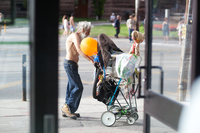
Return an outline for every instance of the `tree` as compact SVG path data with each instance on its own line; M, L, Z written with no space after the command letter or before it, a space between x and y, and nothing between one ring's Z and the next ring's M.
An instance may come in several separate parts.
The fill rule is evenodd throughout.
M95 11L95 15L98 16L98 19L101 20L101 16L103 15L104 11L104 3L107 1L105 0L93 0L94 7Z

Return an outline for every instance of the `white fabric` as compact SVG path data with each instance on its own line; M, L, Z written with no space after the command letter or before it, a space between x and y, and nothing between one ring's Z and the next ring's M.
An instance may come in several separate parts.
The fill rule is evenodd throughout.
M68 31L68 20L66 19L64 19L64 27L65 31Z
M132 19L128 19L126 23L129 29L133 29L134 25L134 20Z
M179 24L177 27L178 33L181 33L182 31L182 26L183 28L184 24Z
M113 15L111 15L110 18L110 20L113 20L111 21L115 20L115 16Z

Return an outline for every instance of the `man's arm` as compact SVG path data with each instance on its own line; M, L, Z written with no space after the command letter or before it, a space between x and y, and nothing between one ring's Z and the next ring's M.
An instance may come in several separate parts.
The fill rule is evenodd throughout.
M94 64L93 57L91 57L87 55L85 55L82 51L80 47L80 44L81 42L77 33L75 33L74 35L74 39L75 38L73 43L74 43L75 46L78 53L83 57L89 61L93 63L91 64Z

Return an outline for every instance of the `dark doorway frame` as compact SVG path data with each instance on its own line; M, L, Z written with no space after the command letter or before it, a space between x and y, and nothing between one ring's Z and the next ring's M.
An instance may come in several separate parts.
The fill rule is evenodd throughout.
M59 11L59 0L29 0L30 14L30 82L30 127L31 133L38 133L49 132L58 133L58 33Z

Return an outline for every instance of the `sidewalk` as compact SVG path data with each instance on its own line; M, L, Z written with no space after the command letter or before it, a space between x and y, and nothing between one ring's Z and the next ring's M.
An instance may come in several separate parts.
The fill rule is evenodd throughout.
M72 120L68 118L64 117L61 116L61 112L60 110L63 104L64 99L59 99L58 102L58 129L59 133L67 133L65 132L74 133L79 133L77 132L86 133L108 133L112 132L119 133L132 133L130 132L138 133L142 133L143 131L143 99L141 99L137 100L138 108L138 112L139 118L135 123L134 125L129 125L126 121L126 117L123 117L118 120L116 120L115 124L111 127L107 127L102 124L101 121L101 117L102 113L106 111L106 107L103 103L99 102L91 97L89 97L81 100L80 106L77 112L80 113L81 117L76 120ZM0 132L5 133L28 133L30 129L30 114L29 105L30 107L29 101L9 100L1 100L0 103ZM156 132L159 133L168 132L172 133L176 133L177 132L172 129L171 129L152 118L151 121L151 127L152 133Z

